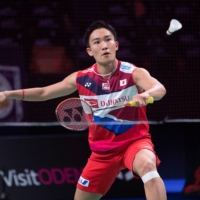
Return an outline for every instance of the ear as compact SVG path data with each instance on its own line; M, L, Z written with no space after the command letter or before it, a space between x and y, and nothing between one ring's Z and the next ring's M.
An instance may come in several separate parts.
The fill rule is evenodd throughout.
M116 41L115 44L116 48L116 52L119 48L119 42Z
M93 54L90 47L89 47L87 48L86 49L86 50L89 56L93 56Z

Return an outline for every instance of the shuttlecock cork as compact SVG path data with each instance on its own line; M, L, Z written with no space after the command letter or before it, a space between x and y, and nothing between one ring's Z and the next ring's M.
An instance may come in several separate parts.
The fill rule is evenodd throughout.
M169 29L168 29L166 33L168 34L166 35L170 35L176 31L177 31L182 28L182 24L177 20L176 19L172 19L170 23Z

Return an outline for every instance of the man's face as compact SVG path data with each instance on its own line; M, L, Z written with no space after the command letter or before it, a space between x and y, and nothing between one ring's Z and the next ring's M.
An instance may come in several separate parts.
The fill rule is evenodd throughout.
M89 38L89 45L91 46L86 49L89 55L92 56L93 56L97 63L104 65L108 64L116 59L116 52L118 49L118 42L116 42L113 35L109 30L104 28L99 28L101 29L97 29L92 32Z

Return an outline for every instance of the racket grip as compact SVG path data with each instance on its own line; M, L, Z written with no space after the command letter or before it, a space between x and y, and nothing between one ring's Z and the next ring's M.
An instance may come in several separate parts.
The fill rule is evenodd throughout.
M149 97L147 101L148 104L152 104L154 102L154 98L153 97ZM129 104L129 106L135 106L135 102L134 101L130 101Z

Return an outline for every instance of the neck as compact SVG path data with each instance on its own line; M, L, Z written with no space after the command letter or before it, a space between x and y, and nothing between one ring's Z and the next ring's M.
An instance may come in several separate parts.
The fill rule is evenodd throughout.
M103 65L97 64L97 72L98 70L97 74L100 76L105 77L110 77L116 70L118 65L118 61L116 59L114 62L110 63L107 65Z

